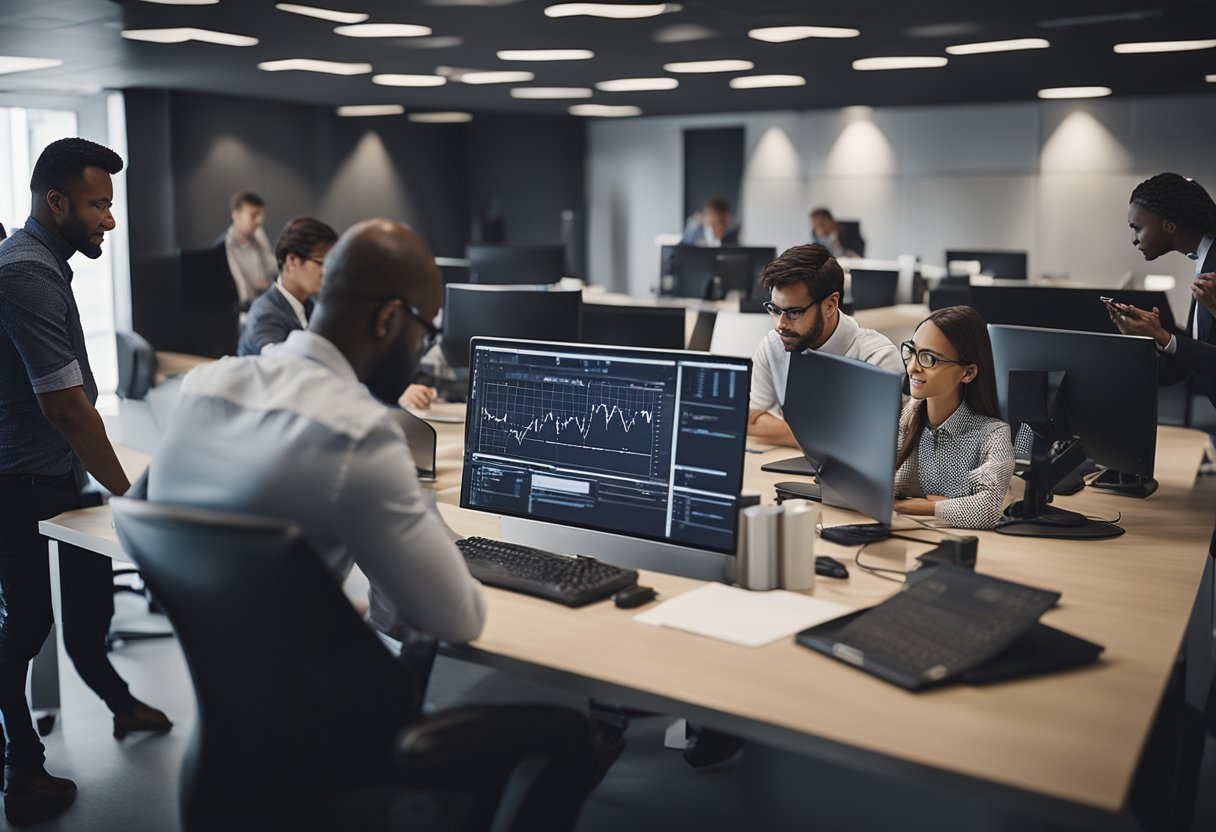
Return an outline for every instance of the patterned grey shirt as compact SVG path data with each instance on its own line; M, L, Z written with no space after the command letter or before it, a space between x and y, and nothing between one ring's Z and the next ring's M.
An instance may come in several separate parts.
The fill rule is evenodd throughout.
M977 414L965 402L935 431L925 422L916 447L896 473L895 489L897 497L922 497L936 494L947 498L934 504L934 515L955 527L978 529L994 528L1000 517L1015 465L1009 426L1002 420ZM906 403L900 422L899 445L901 449L907 440L906 427L914 408L922 405L918 399Z

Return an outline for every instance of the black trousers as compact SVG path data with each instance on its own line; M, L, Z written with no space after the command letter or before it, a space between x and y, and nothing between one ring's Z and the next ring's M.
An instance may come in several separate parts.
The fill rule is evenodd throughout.
M0 711L6 736L5 763L12 766L38 766L44 762L44 748L34 726L25 693L30 660L39 652L53 624L47 540L38 533L38 522L82 505L73 474L58 477L0 475ZM61 543L59 549L62 628L65 648L80 675L114 713L130 713L136 701L107 658L105 640L114 610L110 559Z

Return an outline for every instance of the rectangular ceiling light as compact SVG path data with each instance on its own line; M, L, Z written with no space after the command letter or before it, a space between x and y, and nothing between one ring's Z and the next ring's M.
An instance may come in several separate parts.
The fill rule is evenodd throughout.
M451 80L467 84L479 85L484 84L515 83L526 83L535 79L535 74L528 71L464 71L448 74Z
M1121 54L1135 54L1192 51L1208 49L1216 47L1216 39L1207 39L1205 40L1186 40L1151 42L1138 42L1115 44L1114 52Z
M749 71L755 67L751 61L743 60L709 60L707 61L679 62L665 64L664 69L669 72L682 73L704 73Z
M384 104L382 105L353 105L339 106L336 111L339 117L361 117L378 116L399 115L405 112L404 105Z
M1105 97L1112 94L1111 88L1103 86L1087 86L1083 87L1068 87L1040 89L1037 93L1039 98L1051 100L1060 99L1073 99Z
M930 68L935 68L947 65L949 59L942 57L926 57L908 56L906 57L879 57L860 59L853 62L852 66L854 70L866 71Z
M420 123L441 124L464 123L470 122L474 119L471 113L454 111L446 111L444 112L432 112L412 113L408 115L408 119L412 122Z
M221 0L142 0L142 2L164 5L213 5L218 4Z
M372 65L367 63L344 63L312 59L295 58L258 63L258 69L271 72L284 71L302 71L323 73L346 76L365 74L372 72Z
M782 26L780 27L768 27L753 29L748 32L749 38L772 43L780 43L809 38L854 38L860 36L860 30L852 28L805 26Z
M364 13L336 11L317 7L286 3L277 3L274 8L281 11L320 19L343 24L351 24L360 23L368 19L370 15Z
M497 52L497 56L500 60L509 61L546 61L585 60L593 58L594 54L591 50L581 49L543 49L539 50L502 50Z
M339 26L334 29L335 33L343 36L359 38L399 38L424 37L432 34L432 29L425 26L410 24L389 24L361 23L359 24Z
M620 4L598 3L565 3L546 7L544 13L551 18L586 16L617 19L637 19L657 16L668 10L668 4ZM672 11L680 9L676 4Z
M237 47L250 47L260 43L257 38L191 27L124 30L120 34L124 39L165 44L173 44L194 41Z
M518 99L540 100L545 99L566 99L589 98L593 95L592 89L572 87L568 88L560 87L514 87L510 92L511 97Z
M1046 39L1038 38L1024 38L1007 40L954 45L946 47L945 52L954 55L965 55L1049 48L1051 44Z
M806 80L803 76L795 75L758 75L754 76L742 76L730 79L729 86L734 89L748 89L801 86L806 85Z
M598 104L581 104L569 106L568 111L571 115L593 117L625 117L638 116L642 114L642 110L636 106L624 105L619 106Z
M436 75L392 74L377 74L371 79L374 84L398 87L434 87L446 84L446 78Z
M0 74L4 74L43 69L63 65L63 60L0 55Z
M679 85L678 80L673 78L657 77L653 78L630 78L609 80L596 83L596 88L602 91L613 92L658 91L676 89Z

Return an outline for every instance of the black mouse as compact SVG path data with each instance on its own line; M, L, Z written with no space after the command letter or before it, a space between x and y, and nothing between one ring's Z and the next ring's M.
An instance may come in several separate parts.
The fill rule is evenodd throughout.
M612 596L616 606L622 608L634 608L642 605L656 598L658 593L651 587L636 584L621 590Z
M847 568L841 563L830 556L816 556L816 574L822 576L837 578L848 578L849 574Z

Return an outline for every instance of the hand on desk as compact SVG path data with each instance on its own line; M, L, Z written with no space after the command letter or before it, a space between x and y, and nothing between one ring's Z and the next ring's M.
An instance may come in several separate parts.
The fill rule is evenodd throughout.
M1159 346L1163 348L1168 345L1171 337L1161 324L1159 308L1155 307L1149 312L1128 304L1108 303L1107 308L1109 317L1122 334L1129 335L1145 336L1153 338Z
M933 516L935 512L934 504L947 498L940 495L929 495L922 498L904 498L895 500L894 509L896 513L911 515L926 515Z
M429 386L418 384L410 384L400 399L400 405L416 410L426 410L437 397L437 390Z

